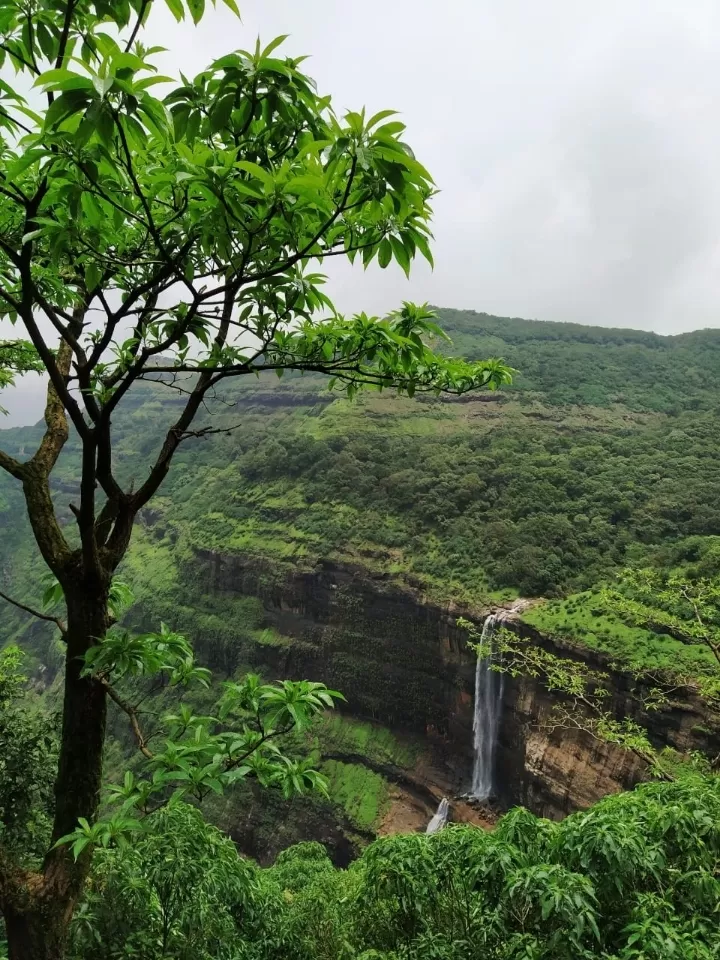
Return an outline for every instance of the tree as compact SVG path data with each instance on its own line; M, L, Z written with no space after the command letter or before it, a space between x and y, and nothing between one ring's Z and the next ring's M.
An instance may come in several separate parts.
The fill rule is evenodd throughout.
M93 826L99 804L106 711L113 665L102 654L118 644L109 604L113 575L129 547L134 519L161 486L179 445L213 432L212 423L197 427L196 417L219 384L233 377L290 370L326 374L351 397L359 387L391 388L411 396L418 390L455 393L507 383L511 371L499 360L468 363L434 353L427 340L443 336L427 309L409 304L385 318L338 315L314 266L334 255L387 265L394 259L407 273L417 252L429 259L431 178L402 140L403 125L388 112L335 114L294 59L278 57L279 38L264 48L229 53L158 100L153 86L171 80L157 75L151 61L157 51L139 40L155 0L9 0L0 11L2 65L24 74L46 97L46 107L38 114L7 78L0 82L0 121L3 137L0 165L0 299L5 317L23 329L49 378L43 438L33 456L23 462L0 451L0 466L21 483L35 540L63 593L66 654L63 711L52 840L39 872L23 873L0 854L0 897L13 957L62 957L68 923L89 868L91 843L75 858L61 839ZM130 489L121 485L113 455L113 418L132 390L149 378L185 401L142 480ZM48 482L72 429L80 447L80 494L72 507L77 529L60 526ZM202 0L187 0L186 8L197 23L205 9ZM160 662L167 645L161 637L145 644ZM166 0L177 18L185 13L182 0Z
M669 635L686 644L707 648L714 660L714 671L704 676L686 678L689 683L698 685L701 693L711 701L717 701L720 696L720 581L718 577L691 576L686 573L669 573L651 569L624 570L617 585L604 590L604 601L631 624Z
M683 572L664 572L652 569L624 570L617 585L604 590L604 602L631 624L669 635L685 644L704 648L710 655L706 670L679 679L697 691L707 705L707 723L717 731L719 722L718 711L720 707L720 580L717 575L710 577L698 576L691 570ZM710 758L712 770L720 770L720 754Z

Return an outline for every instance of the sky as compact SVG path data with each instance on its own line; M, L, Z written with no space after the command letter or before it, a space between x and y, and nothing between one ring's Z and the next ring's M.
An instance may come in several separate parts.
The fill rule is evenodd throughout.
M311 54L306 68L339 109L396 108L408 126L407 139L442 191L435 201L435 271L417 266L408 283L400 270L334 268L333 289L342 310L384 312L406 299L514 316L647 329L666 334L720 324L720 5L714 0L606 0L601 4L569 0L364 0L361 4L327 0L241 0L242 25L219 3L198 28L177 26L163 7L153 19L150 32L169 49L163 69L191 72L231 49L288 32L285 48L290 55Z
M435 271L418 261L408 282L399 268L384 270L329 263L330 291L342 311L383 314L406 299L511 316L645 329L667 334L720 325L720 5L713 0L606 0L601 5L582 0L368 0L358 4L331 0L240 0L241 23L219 2L198 27L176 23L161 3L156 3L146 38L169 49L160 65L164 74L193 74L224 53L289 33L283 48L289 55L310 54L305 66L323 93L331 93L336 110L395 108L408 127L406 139L433 176L440 191L434 202ZM3 395L4 406L24 408L35 391L31 380L12 397Z

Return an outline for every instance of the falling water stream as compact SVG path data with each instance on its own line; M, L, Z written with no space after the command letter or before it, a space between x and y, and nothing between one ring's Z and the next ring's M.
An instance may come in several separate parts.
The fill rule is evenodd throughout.
M473 728L474 738L474 759L472 785L470 795L480 801L486 800L493 792L494 761L498 736L503 690L503 675L491 669L493 658L491 640L498 621L503 619L502 615L491 615L485 619L481 636L476 667Z
M426 829L426 834L433 834L445 827L448 821L450 807L448 799L443 797L435 814L430 821Z

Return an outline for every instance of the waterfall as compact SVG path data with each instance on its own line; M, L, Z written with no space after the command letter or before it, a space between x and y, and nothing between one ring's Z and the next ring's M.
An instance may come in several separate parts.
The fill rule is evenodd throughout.
M470 795L480 801L484 801L491 795L493 788L494 760L497 741L503 691L503 675L492 670L493 654L490 644L497 622L503 619L502 615L488 615L484 623L479 646L476 668L473 729L474 737L474 759L472 785Z
M435 814L430 821L426 829L426 834L434 834L446 826L448 820L450 807L447 798L443 797Z

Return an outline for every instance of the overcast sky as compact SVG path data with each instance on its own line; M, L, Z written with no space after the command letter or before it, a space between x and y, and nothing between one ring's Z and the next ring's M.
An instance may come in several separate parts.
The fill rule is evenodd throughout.
M442 190L435 202L435 272L418 262L408 282L399 268L380 271L331 264L333 292L341 310L383 313L407 299L513 316L641 328L669 334L720 324L720 3L708 0L493 0L239 0L244 19L240 22L219 2L198 28L176 23L160 3L148 28L153 41L168 47L162 72L192 74L225 52L288 32L287 55L311 54L305 66L339 110L396 108L408 126L407 139ZM5 400L14 409L23 394Z
M404 298L525 317L644 328L666 333L720 325L720 4L715 0L605 0L601 5L584 0L368 0L358 4L331 0L241 0L242 25L219 3L197 29L176 25L164 8L155 15L151 32L170 49L164 68L201 69L209 59L240 46L288 32L287 53L312 55L306 67L339 108L397 108L408 126L407 138L442 190L435 203L435 272L417 267L408 283L400 271L337 269L333 285L342 310L387 311Z

